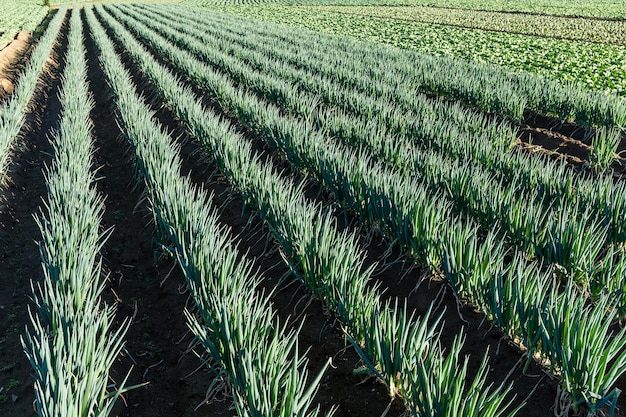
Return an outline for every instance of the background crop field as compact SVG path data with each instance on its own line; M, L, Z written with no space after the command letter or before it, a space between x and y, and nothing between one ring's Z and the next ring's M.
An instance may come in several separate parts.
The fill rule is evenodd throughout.
M236 6L211 6L223 12L284 24L304 27L337 35L348 35L356 38L383 43L427 53L461 58L470 61L483 62L538 73L555 79L577 82L589 88L610 90L622 94L626 94L626 49L623 45L626 23L611 21L582 21L578 19L559 19L550 25L542 25L543 16L464 12L452 9L427 9L431 14L422 14L423 8L368 7L253 5Z
M542 14L561 16L582 16L626 20L626 7L621 0L493 0L364 0L184 0L184 3L201 6L226 5L259 4L323 5L367 5L390 6L429 6L449 8L484 10Z
M43 0L0 0L0 49L15 36L16 32L23 31L32 32L41 22L48 12L48 7L44 4Z

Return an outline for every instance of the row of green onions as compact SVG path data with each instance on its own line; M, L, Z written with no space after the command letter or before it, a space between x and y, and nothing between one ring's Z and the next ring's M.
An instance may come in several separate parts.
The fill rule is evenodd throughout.
M109 415L118 396L123 392L126 379L111 383L109 372L121 349L129 323L126 319L118 326L115 322L115 307L100 300L107 280L101 269L100 250L111 231L101 232L100 225L105 205L93 185L97 178L92 170L94 148L92 142L90 114L93 104L89 91L80 9L75 4L70 18L68 47L60 97L62 112L60 126L51 140L55 160L45 172L48 194L45 207L36 218L42 235L40 246L44 280L33 285L33 295L36 315L31 313L31 329L27 329L22 342L35 374L35 408L39 416L54 417L88 417ZM68 7L64 6L55 17L49 29L55 35Z

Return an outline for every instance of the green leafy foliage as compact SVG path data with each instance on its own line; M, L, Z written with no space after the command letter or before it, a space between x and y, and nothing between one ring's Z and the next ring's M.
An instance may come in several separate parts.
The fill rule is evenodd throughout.
M347 35L358 39L383 43L432 55L453 57L475 62L486 63L536 73L564 82L572 82L593 89L608 90L622 95L626 93L626 47L613 45L545 38L509 33L494 32L418 22L340 13L335 9L302 6L286 7L282 5L266 5L262 6L221 6L220 11L262 20L317 30L336 35Z
M48 7L39 0L0 0L0 9L2 12L0 15L0 50L13 39L17 32L21 31L32 32L38 27L48 12Z
M574 40L604 44L614 44L624 46L626 41L626 21L593 19L578 17L563 17L543 15L533 15L508 12L501 12L421 6L309 6L313 10L342 14L374 17L382 19L392 19L410 22L417 22L457 27L479 29L489 31L513 33L549 38Z
M626 20L626 6L619 0L182 0L185 4L205 7L218 6L249 5L277 4L286 5L341 5L346 6L350 5L357 6L369 5L386 6L421 6L436 7L446 9L457 9L514 12L530 14L561 16L576 16L623 20Z

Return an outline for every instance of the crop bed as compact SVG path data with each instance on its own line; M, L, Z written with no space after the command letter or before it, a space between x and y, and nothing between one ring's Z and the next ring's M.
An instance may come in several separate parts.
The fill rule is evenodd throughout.
M67 415L192 416L401 416L526 416L625 413L626 331L620 324L626 310L626 186L618 153L625 145L626 101L617 95L595 93L528 73L511 73L499 67L433 56L178 5L160 4L89 5L58 8L30 56L16 89L0 106L0 171L5 183L0 211L3 286L0 307L10 319L0 322L0 415Z
M626 21L620 20L610 20L539 15L531 15L508 12L491 12L479 10L455 9L419 6L311 6L312 10L325 11L386 19L394 19L406 21L427 23L471 29L536 36L537 37L584 41L602 44L612 44L624 46L626 42Z

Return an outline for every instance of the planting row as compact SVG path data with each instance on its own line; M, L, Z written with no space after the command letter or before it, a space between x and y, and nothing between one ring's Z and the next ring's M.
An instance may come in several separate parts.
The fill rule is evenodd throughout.
M120 121L136 153L163 245L170 246L186 275L199 312L186 314L191 328L214 359L216 375L228 375L239 415L317 415L311 403L322 373L304 390L306 359L298 354L297 333L276 319L268 296L258 289L262 277L252 272L255 264L241 257L227 229L219 224L209 196L180 175L178 151L139 98L100 20L125 48L248 204L256 208L281 244L296 277L342 321L348 336L373 374L385 382L392 395L400 395L413 415L447 415L449 409L464 415L503 415L509 388L487 389L487 355L473 381L465 381L468 363L459 357L464 336L458 335L447 353L439 342L440 320L433 312L417 319L398 299L382 303L377 285L371 281L372 267L366 269L356 233L339 233L332 217L302 196L302 184L295 184L252 153L250 143L208 109L132 35L131 31L238 119L283 154L288 161L327 188L338 202L380 230L431 269L444 272L457 293L483 310L510 338L520 340L530 349L528 361L536 351L563 380L564 398L574 410L583 405L592 410L616 404L618 393L613 384L625 370L624 331L612 335L610 327L616 302L603 291L621 296L624 269L616 226L607 223L616 213L588 213L584 207L568 203L551 209L554 197L527 193L515 201L511 196L518 191L494 175L485 175L462 159L449 158L441 149L454 149L452 137L460 133L468 145L473 141L488 143L485 154L507 153L514 130L459 107L426 99L406 100L404 117L420 120L411 128L419 132L421 124L444 116L445 124L412 140L391 117L397 105L388 101L388 109L376 106L362 83L323 90L333 78L316 77L310 70L301 91L291 82L277 82L253 67L278 67L277 79L298 79L306 65L285 59L279 67L266 57L281 52L270 48L246 55L243 45L233 49L233 55L246 56L238 62L220 51L219 39L193 29L198 19L175 18L167 22L161 8L97 7L98 19L88 7L86 14L116 99ZM72 408L107 415L124 382L107 389L108 369L120 349L127 324L112 330L113 309L100 302L103 282L97 257L105 236L99 230L103 202L92 189L90 112L80 16L73 10L61 101L64 107L60 130L53 140L56 161L47 174L49 197L40 221L45 281L34 291L38 314L24 344L37 376L37 406L41 416ZM519 204L527 198L538 206L520 205L515 215L546 206L549 210L526 240L515 242L514 233L534 223L526 217L503 234L495 228L506 214L504 202L490 213L486 202L500 194ZM592 305L571 281L582 276L599 280L596 303ZM538 258L558 266L548 269L527 261L522 251L508 249L512 241L526 251L531 243ZM571 174L564 173L559 180L584 185L593 178ZM567 240L591 229L596 240L581 242ZM381 128L368 135L367 109ZM571 316L582 317L579 329L570 328ZM344 113L330 111L334 99ZM345 106L346 97L356 98L354 107ZM539 243L538 232L544 232L548 243ZM63 8L57 17L59 28L65 12ZM563 275L565 287L553 278ZM456 148L458 158L469 151ZM73 248L84 248L76 258ZM457 168L465 175L451 176ZM84 375L65 379L58 375ZM85 402L66 402L79 397Z
M390 68L389 63L393 56L378 57L383 51L363 48L361 44L352 45L347 51L343 47L342 42L333 38L295 30L287 30L275 26L252 24L248 21L208 12L195 18L187 9L177 7L164 10L160 13L166 18L182 20L177 27L186 26L187 32L195 27L202 27L213 36L204 36L203 41L210 42L228 51L250 65L262 65L267 75L276 74L274 85L265 88L272 88L271 94L278 94L275 90L283 80L295 83L299 88L318 93L329 104L340 107L349 112L356 110L382 118L385 126L390 125L394 128L393 134L406 132L412 137L425 135L423 125L420 129L410 128L419 124L420 114L435 105L439 112L445 112L444 122L451 118L475 131L485 118L463 112L460 106L449 107L436 102L425 105L425 96L415 94L414 74L406 74L403 68L411 68L407 65ZM552 177L561 178L563 173L554 174L554 164L548 165L529 158L521 158L513 153L503 152L496 146L493 150L486 140L474 141L470 146L458 145L456 140L443 144L446 153L476 159L489 169L510 166L510 172L524 172L524 184L534 189L538 183L552 195L563 187L567 188L571 180L555 182ZM593 163L603 167L612 160L615 148L619 143L619 131L604 131L597 135L592 156ZM504 123L495 139L504 144L513 140L513 133ZM594 180L576 188L580 190L602 184L602 189L609 179L605 178L601 181ZM389 106L379 104L380 99L394 104L393 112L385 111ZM314 101L301 109L313 113L316 105ZM277 99L307 102L296 97L278 97ZM354 90L372 96L365 99L349 90ZM436 124L440 117L433 117L427 125ZM573 189L569 189L562 195L576 195ZM380 129L380 124L375 126L370 122L369 130ZM442 147L441 142L434 144L431 140L430 146ZM399 113L395 107L400 107L404 113ZM548 172L543 179L536 178ZM349 86L348 94L342 90ZM431 131L441 131L440 127ZM536 169L537 163L542 169Z
M92 170L93 147L89 114L93 106L89 94L80 10L75 6L70 21L68 48L60 98L63 108L59 129L52 139L54 162L45 174L48 193L45 209L36 217L42 236L40 247L44 277L42 281L32 285L37 316L31 315L32 329L27 329L22 342L35 374L35 408L39 416L107 416L124 387L124 381L119 381L110 387L109 370L121 350L129 322L125 319L119 327L114 323L115 307L100 300L107 279L102 272L99 251L110 232L100 232L100 222L104 209L103 200L94 189L95 174ZM62 9L55 19L62 19L66 9Z
M483 110L505 115L515 120L522 119L524 110L555 117L564 121L573 121L585 127L596 126L626 126L626 100L613 95L593 93L570 84L551 81L532 73L516 72L500 67L429 55L352 40L346 37L331 37L318 32L257 24L261 30L270 30L282 38L287 34L288 43L309 38L312 42L333 45L343 53L352 55L358 54L366 59L376 57L373 69L384 66L387 71L377 76L384 78L403 78L404 74L412 76L405 81L407 86L428 93L460 101ZM196 11L197 14L212 19L220 18L228 20L234 26L238 24L253 26L250 20L232 16L228 18L212 11ZM179 6L163 5L173 12L182 10ZM353 65L357 67L365 65L357 60ZM325 55L328 51L322 50L319 55Z

